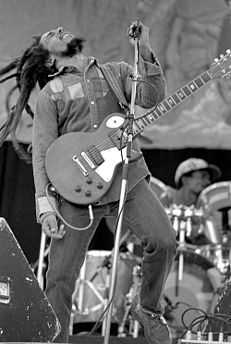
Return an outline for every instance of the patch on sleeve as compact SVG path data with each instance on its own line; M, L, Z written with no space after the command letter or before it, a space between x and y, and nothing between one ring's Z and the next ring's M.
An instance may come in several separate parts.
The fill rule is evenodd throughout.
M50 87L53 93L55 93L62 92L64 88L63 85L63 84L60 78L56 78L50 81Z
M69 92L70 96L71 99L80 98L84 97L84 94L82 86L80 82L78 83L77 83L68 87L67 88Z

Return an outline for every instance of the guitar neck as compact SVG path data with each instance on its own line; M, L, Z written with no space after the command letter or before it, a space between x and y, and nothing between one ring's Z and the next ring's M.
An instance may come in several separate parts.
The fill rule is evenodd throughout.
M153 124L157 120L169 112L197 91L209 82L212 78L209 73L209 71L206 71L188 83L184 86L180 88L172 95L166 98L156 106L148 111L147 113L134 120L133 133L135 137L142 132L146 127Z

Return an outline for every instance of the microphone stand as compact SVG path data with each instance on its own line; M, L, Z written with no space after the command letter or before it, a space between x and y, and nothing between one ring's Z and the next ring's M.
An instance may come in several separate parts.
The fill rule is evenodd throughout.
M115 287L117 270L118 257L119 253L120 239L122 227L122 223L124 210L124 206L126 199L127 188L128 178L128 168L129 162L131 155L132 142L133 136L133 124L135 112L135 104L136 92L138 77L139 50L139 37L134 32L134 37L133 35L135 49L134 56L134 68L132 80L131 102L130 106L130 110L127 116L128 122L127 138L127 142L126 146L124 150L126 155L123 161L122 177L121 186L119 205L118 212L118 221L115 236L115 242L113 252L112 268L111 275L109 292L108 305L108 311L106 315L105 323L104 338L104 344L108 344L109 343L111 324L112 315L113 307L113 299ZM136 29L138 31L138 24Z

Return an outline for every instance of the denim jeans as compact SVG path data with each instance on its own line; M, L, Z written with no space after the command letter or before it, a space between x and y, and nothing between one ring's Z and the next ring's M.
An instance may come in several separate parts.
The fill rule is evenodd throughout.
M173 262L176 251L176 236L164 209L150 187L146 180L142 180L136 186L127 196L124 208L123 221L123 228L130 230L141 239L143 250L142 275L142 280L140 296L140 302L143 307L151 311L160 312L159 302L164 285ZM112 231L116 226L116 221L118 214L118 202L114 202L103 206L94 207L94 222L90 229L83 231L76 231L72 229L66 228L66 233L62 240L51 240L49 256L49 264L47 274L46 294L60 322L62 328L60 335L56 338L55 342L67 342L70 317L72 305L72 296L79 273L92 238L102 218L106 219L107 223ZM86 226L89 222L88 209L85 207L79 207L64 201L61 204L60 210L64 218L70 223L80 227Z

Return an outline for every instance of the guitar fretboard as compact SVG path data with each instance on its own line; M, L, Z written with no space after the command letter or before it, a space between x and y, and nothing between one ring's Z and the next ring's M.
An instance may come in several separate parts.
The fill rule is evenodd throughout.
M161 117L168 113L170 111L185 100L185 99L189 97L198 90L209 82L212 78L209 73L209 71L206 71L188 83L184 86L180 88L172 95L166 98L155 107L151 109L145 114L140 116L140 118L135 119L133 127L133 133L135 137L144 130L148 126L152 124Z

